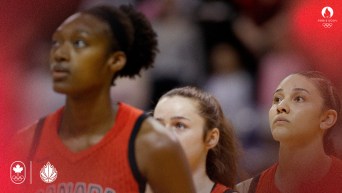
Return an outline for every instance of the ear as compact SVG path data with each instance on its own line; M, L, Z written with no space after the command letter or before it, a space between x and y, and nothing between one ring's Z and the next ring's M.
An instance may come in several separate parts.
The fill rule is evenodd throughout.
M206 147L209 149L213 148L214 147L218 144L220 135L219 129L217 128L215 128L209 131L208 132L206 136L205 143Z
M126 56L124 52L120 51L117 51L110 55L107 65L108 64L112 72L115 73L119 71L125 66L126 62Z
M336 123L337 119L337 112L334 110L330 109L326 111L322 114L321 124L320 122L320 127L321 129L326 130L330 128Z

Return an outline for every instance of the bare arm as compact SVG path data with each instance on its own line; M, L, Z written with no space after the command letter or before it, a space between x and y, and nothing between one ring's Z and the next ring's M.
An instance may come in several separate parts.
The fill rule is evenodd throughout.
M175 136L169 131L152 118L148 118L142 125L142 127L138 134L135 145L136 149L136 158L139 169L142 175L145 176L154 193L195 193L195 189L192 180L192 178L188 163L181 147Z

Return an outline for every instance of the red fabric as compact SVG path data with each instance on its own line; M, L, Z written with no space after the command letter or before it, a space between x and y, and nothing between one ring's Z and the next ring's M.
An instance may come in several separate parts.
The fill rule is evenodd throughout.
M277 163L266 170L262 172L261 176L260 176L256 191L254 192L257 193L266 193L264 192L271 193L280 193L280 191L276 188L274 180L276 170L277 166Z
M296 193L321 193L325 192L330 193L342 193L342 161L337 158L333 157L332 158L332 164L330 169L328 173L320 180L315 183L313 183L303 184ZM275 185L274 179L277 166L277 164L275 164L268 169L263 172L262 173L260 177L259 182L257 186L256 193L280 193L280 192Z
M210 192L213 193L223 193L227 190L228 190L232 189L230 188L218 183L216 183L212 191Z
M135 193L139 192L139 185L132 172L131 165L129 161L129 153L134 153L133 151L129 152L129 142L132 132L134 126L138 117L142 114L142 111L134 108L120 102L117 115L116 116L115 123L112 128L99 143L89 148L76 153L71 151L66 147L58 136L57 131L60 123L61 115L64 109L61 109L47 117L42 132L36 154L33 158L25 163L28 169L30 164L29 161L32 161L32 183L31 185L29 176L24 184L16 185L12 185L22 191L27 189L31 193L63 192L120 193ZM49 162L57 169L57 180L50 184L45 183L41 180L40 173L41 168ZM35 128L34 124L29 130ZM28 170L27 174L31 174Z

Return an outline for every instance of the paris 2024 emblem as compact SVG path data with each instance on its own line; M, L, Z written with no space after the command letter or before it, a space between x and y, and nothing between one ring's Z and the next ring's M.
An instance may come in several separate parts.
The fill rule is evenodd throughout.
M333 18L334 12L333 8L329 6L326 6L322 8L321 12L322 18L317 20L319 21L318 22L322 23L322 26L327 29L332 28L333 24L337 22L337 19Z

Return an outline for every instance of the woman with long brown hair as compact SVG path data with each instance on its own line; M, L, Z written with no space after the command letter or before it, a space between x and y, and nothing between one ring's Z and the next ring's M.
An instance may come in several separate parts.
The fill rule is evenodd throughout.
M183 148L188 159L197 193L213 193L234 192L232 189L236 181L237 173L237 144L232 125L225 117L220 105L216 98L208 93L194 87L183 87L174 89L169 91L160 98L154 110L154 117L166 127L175 132Z

